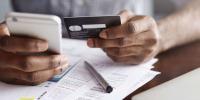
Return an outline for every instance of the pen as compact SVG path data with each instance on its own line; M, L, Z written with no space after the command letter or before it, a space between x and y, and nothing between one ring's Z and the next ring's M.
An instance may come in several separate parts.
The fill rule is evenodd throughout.
M110 85L109 84L97 71L91 64L86 61L85 62L88 66L87 67L90 73L94 76L98 83L102 86L106 93L111 93L113 91L113 87Z

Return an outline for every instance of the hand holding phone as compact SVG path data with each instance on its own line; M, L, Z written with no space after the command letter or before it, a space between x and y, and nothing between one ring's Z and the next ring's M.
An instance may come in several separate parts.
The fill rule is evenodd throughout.
M29 32L24 32L23 34L23 27L21 26L24 26L24 30L29 30L25 28L30 28L30 26L34 23L26 23L27 26L20 24L25 24L22 22L13 24L7 19L7 26L4 22L4 24L0 24L0 81L2 81L8 83L16 84L29 85L36 85L46 81L50 79L54 76L60 73L65 69L68 67L68 62L67 58L63 55L53 52L47 52L49 42L45 41L48 40L43 38L44 39L33 38L31 37L35 37ZM34 27L39 27L39 26L43 27L46 25L36 24L33 25L39 25ZM30 33L30 37L22 36L18 36L21 35L25 35ZM24 21L30 21L28 20L21 20ZM20 27L18 31L18 28L15 27ZM14 25L20 25L18 26L14 27L16 26ZM7 18L12 18L13 17L9 17ZM19 17L18 15L17 18ZM58 33L53 33L56 34Z
M43 15L37 14L19 13L9 13L6 19L6 23L11 34L14 35L23 35L38 38L43 39L47 41L49 45L49 50L57 53L61 53L62 48L61 46L62 30L61 25L61 21L59 17L52 15Z

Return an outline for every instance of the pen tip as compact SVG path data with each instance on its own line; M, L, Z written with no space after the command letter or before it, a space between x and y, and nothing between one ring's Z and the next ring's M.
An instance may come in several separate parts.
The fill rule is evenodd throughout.
M109 85L106 89L107 94L108 93L111 93L113 90L114 89L110 86Z

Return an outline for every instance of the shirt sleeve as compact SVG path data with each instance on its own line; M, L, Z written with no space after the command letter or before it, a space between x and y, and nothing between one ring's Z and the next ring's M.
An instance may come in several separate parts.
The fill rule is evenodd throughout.
M190 1L191 0L171 0L171 3L172 1L175 5L177 9L178 7L178 9L182 7Z
M69 11L71 6L70 7L70 2L66 2L66 0L11 0L11 3L14 11L19 12L32 13L43 14L47 14L56 15L60 17L61 17L63 28L62 26L63 32L63 36L68 37L66 33L66 29L65 29L62 17L65 16L69 16L70 11L69 13ZM71 0L67 0L69 1Z

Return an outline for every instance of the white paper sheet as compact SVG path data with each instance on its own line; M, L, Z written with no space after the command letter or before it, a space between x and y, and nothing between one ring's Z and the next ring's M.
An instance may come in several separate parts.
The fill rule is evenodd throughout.
M0 82L0 100L19 100L20 97L35 97L37 100L42 94L42 99L53 100L86 100L84 99L91 100L108 100L110 97L110 100L119 100L123 98L141 86L155 77L155 76L160 73L149 70L154 67L152 65L158 60L154 59L142 65L134 66L129 66L125 65L117 64L107 57L103 51L99 49L94 49L88 48L85 41L77 40L63 39L63 46L64 54L68 56L70 62L75 63L77 59L83 59L82 61L67 74L66 74L62 80L58 82L58 84L51 82L46 82L38 86L28 86L10 85ZM110 94L104 93L101 87L85 68L86 67L83 60L89 61L103 76L107 80L115 87L114 91Z
M146 83L155 77L160 72L154 72L149 69L153 68L153 64L157 61L157 59L153 59L150 61L146 63L139 65L135 66L131 65L118 64L114 62L108 57L105 54L102 50L98 49L90 49L86 46L86 42L85 41L69 40L65 40L64 39L65 43L69 42L73 44L66 44L72 48L70 50L68 47L64 47L66 51L73 51L73 56L78 56L82 58L83 60L72 70L58 83L54 89L47 93L47 95L42 99L47 100L100 100L109 100L107 99L111 98L114 100L118 100L122 99L132 92ZM88 67L84 64L84 60L86 60L91 63L110 84L114 87L114 91L113 92L109 94L103 92L102 88L92 76L85 67ZM79 50L76 49L78 46Z
M152 71L148 69L142 68L135 66L126 66L126 67L119 65L121 66L109 66L101 68L97 68L102 66L97 66L95 67L103 76L114 88L113 92L111 93L105 93L102 88L96 81L88 71L86 67L87 67L83 60L72 70L57 84L55 88L48 93L47 92L46 98L43 99L46 100L64 100L68 99L73 100L108 100L108 98L113 98L113 100L120 99L124 98L126 96L132 92L136 89L143 85L150 80L156 75L160 73ZM134 90L131 91L130 88Z
M18 100L23 97L28 97L26 98L33 97L36 99L41 98L39 97L43 97L41 96L46 93L49 88L54 86L56 84L53 82L46 82L40 85L36 86L28 86L16 85L12 85L6 84L2 82L0 82L0 100Z

